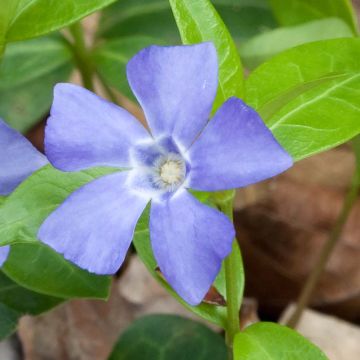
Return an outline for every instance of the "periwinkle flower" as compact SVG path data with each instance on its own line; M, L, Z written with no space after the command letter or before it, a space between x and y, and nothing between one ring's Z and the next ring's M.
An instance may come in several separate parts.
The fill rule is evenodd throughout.
M35 149L29 141L19 133L10 127L0 118L0 196L4 196L8 195L24 180L35 171L48 163L48 162L45 156ZM8 255L10 248L9 246L2 246L0 249L0 266L4 263Z
M167 47L152 46L142 50L130 60L127 66L128 81L144 112L151 132L147 131L133 116L123 109L78 86L58 83L54 92L54 101L46 128L45 147L49 161L57 168L64 171L76 171L96 166L116 167L123 170L95 180L77 190L45 220L39 231L39 238L75 264L97 274L111 274L116 272L122 263L132 239L137 222L147 204L151 202L149 227L152 247L157 263L165 278L185 301L192 305L200 303L220 270L222 260L229 254L234 236L234 226L224 214L201 203L190 194L188 190L216 191L246 186L278 174L292 165L292 159L281 147L255 111L236 98L228 99L208 123L217 88L217 59L215 47L210 42L196 45Z

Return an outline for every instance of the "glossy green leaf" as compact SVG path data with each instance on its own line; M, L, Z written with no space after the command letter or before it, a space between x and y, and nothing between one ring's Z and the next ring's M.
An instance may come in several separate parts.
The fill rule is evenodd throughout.
M61 28L77 21L93 12L102 8L114 2L115 0L56 0L2 0L0 10L0 45L7 42L15 41L39 36Z
M191 360L225 360L227 356L226 346L223 338L205 326L192 320L172 315L151 315L136 320L121 336L115 346L108 360Z
M60 37L48 37L10 44L7 47L6 52L0 67L0 117L4 118L11 126L22 132L26 131L39 121L49 110L52 100L52 88L58 82L62 82L66 81L74 67L71 62L71 54L68 48Z
M353 32L345 22L337 18L329 18L327 19L316 20L307 23L295 26L276 29L256 36L245 43L239 49L246 67L253 68L280 52L293 47L310 42L315 41L336 38L353 37Z
M81 269L67 261L59 254L40 242L34 243L26 243L13 245L8 258L2 268L5 274L20 285L30 290L55 297L64 298L93 298L106 299L109 294L111 278L107 276L100 276L93 274Z
M185 302L173 291L171 287L156 270L157 264L152 251L148 226L149 220L149 211L148 207L141 217L137 225L133 242L136 249L137 253L149 271L158 282L175 298L184 306L189 310L193 312L207 320L220 326L225 328L226 320L226 307L207 304L203 303L194 307L189 305ZM222 276L218 282L224 281L223 277ZM223 285L219 291L223 292Z
M18 319L20 316L20 314L0 302L0 340L1 340L7 337L12 334L16 330Z
M243 72L242 65L235 46L230 34L219 15L209 0L170 0L170 2L181 37L184 44L192 44L207 41L212 41L217 49L219 65L219 84L217 96L214 105L214 111L227 99L232 96L236 96L242 98L244 94L243 77Z
M289 26L304 23L313 20L331 17L337 17L342 19L348 24L355 34L358 32L357 25L356 16L352 7L351 0L274 0L270 0L270 3L277 18L281 25Z
M52 308L60 303L65 300L33 292L21 286L12 280L8 277L0 270L0 303L1 303L15 310L19 313L24 314L29 314L36 315L46 311Z
M67 298L72 297L83 297L106 298L108 294L110 283L110 278L106 276L98 276L80 269L66 260L60 255L38 241L36 235L39 227L48 215L69 196L69 194L81 186L98 177L113 171L113 169L95 169L74 173L64 173L56 170L49 165L39 170L23 182L12 194L7 197L0 208L0 245L13 244L10 254L3 267L3 271L12 279L21 285L34 291L54 296Z
M180 38L178 32L171 10L168 0L123 0L115 3L104 10L100 24L99 37L113 38L120 37L138 35L142 36L146 35L173 45L180 42ZM255 35L258 33L275 27L276 23L270 10L267 0L214 0L212 2L232 34L234 41L238 44L243 40Z
M142 36L128 36L130 37L119 38L102 43L99 47L96 48L93 54L93 59L98 71L102 77L109 85L114 87L127 96L132 99L133 95L128 84L126 76L126 64L137 52L146 47L155 44L159 44L159 42L153 38Z
M242 332L237 334L234 341L234 360L261 360L259 359L274 360L327 360L327 358L320 349L319 349L308 340L293 330L284 326L273 323L259 322L248 327Z
M256 69L248 78L246 85L247 102L258 111L279 141L290 154L297 160L325 150L347 141L360 132L360 123L359 119L360 109L360 39L342 39L326 40L303 45L292 49L276 56Z

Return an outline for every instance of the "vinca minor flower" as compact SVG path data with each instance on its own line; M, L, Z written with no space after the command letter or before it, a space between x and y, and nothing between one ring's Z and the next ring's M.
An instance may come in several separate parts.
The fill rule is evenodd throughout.
M152 46L142 50L130 60L127 66L127 79L145 114L150 129L150 133L131 115L123 109L78 86L60 83L55 87L54 100L46 129L45 142L46 153L53 166L64 171L76 171L96 166L116 167L123 170L95 180L77 190L45 220L39 231L39 238L78 266L98 274L111 274L116 272L123 261L133 236L136 223L147 205L151 201L149 226L152 249L159 267L166 279L181 297L192 306L200 303L220 270L222 260L230 253L235 231L231 221L222 213L201 203L190 194L188 190L216 191L246 186L278 174L291 166L292 160L274 138L255 111L236 98L228 99L208 123L217 88L217 57L215 48L210 42L196 45L167 47Z
M0 119L0 197L8 195L25 179L35 171L48 163L46 157L34 148L30 142L18 132L8 126L4 121ZM4 263L8 255L10 248L9 246L2 246L0 249L0 266Z

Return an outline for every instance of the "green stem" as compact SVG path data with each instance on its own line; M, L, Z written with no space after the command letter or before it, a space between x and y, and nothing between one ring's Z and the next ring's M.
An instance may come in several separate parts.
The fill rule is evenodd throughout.
M233 341L234 337L240 330L239 311L237 298L238 298L237 276L236 271L234 271L236 260L236 239L234 239L232 251L229 256L225 260L225 276L226 284L227 306L227 318L226 339L228 347L232 348Z
M239 291L243 292L238 286L239 282L237 277L243 275L238 273L236 264L239 260L237 253L239 249L236 238L234 240L231 252L224 261L225 269L226 292L227 306L227 325L225 330L226 332L226 341L228 348L229 359L232 359L232 349L234 337L240 330L239 309L240 311L239 296ZM233 222L233 195L231 198L219 204L221 211L229 217Z
M114 103L117 104L119 104L119 102L114 92L99 72L96 72L97 77L99 80L109 99L110 100Z
M90 60L90 55L85 43L83 28L80 22L77 22L69 27L70 32L73 38L74 42L71 46L75 59L82 77L83 85L88 89L92 91L94 90L93 77L94 70L92 64Z
M304 311L310 302L314 291L330 257L341 235L350 213L357 199L360 187L359 169L355 169L350 189L346 195L342 209L332 230L328 239L320 253L318 259L303 288L299 297L295 311L287 322L287 326L295 328L300 320Z

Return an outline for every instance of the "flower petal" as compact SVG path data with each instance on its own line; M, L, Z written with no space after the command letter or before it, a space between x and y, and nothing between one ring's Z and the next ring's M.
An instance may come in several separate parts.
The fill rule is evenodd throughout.
M188 186L193 189L209 191L225 190L249 185L277 175L292 166L293 162L289 154L281 147L255 110L251 108L238 98L229 98L218 111L197 140L189 150L188 154L191 170L188 180Z
M99 97L93 93L79 86L71 84L56 84L54 91L54 99L50 116L47 123L45 135L45 150L50 162L57 168L66 171L75 171L97 166L130 167L129 149L137 142L150 139L149 134L136 118L123 109Z
M1 247L0 248L0 268L3 265L6 260L10 250L10 246L3 246Z
M16 131L8 126L4 121L0 119L0 195L7 195L15 189L21 182L35 171L47 164L47 160L45 156L35 149L32 145L26 138Z
M208 291L220 269L222 260L230 253L233 239L235 235L233 226L228 218L222 213L199 202L184 189L165 202L152 202L150 217L150 234L154 255L165 278L182 298L191 305L196 305L200 303Z
M137 195L130 190L127 184L128 172L121 172L102 177L89 183L76 191L58 208L49 216L41 226L38 234L39 239L63 255L67 259L84 269L99 274L114 274L121 265L131 242L136 224L149 199L143 196Z
M144 49L132 58L127 65L127 75L129 83L144 111L154 137L167 136L173 136L183 147L188 147L203 128L207 122L216 93L217 87L217 67L218 69L216 50L212 43L202 43L197 45L187 46L176 46L168 47L152 46Z

